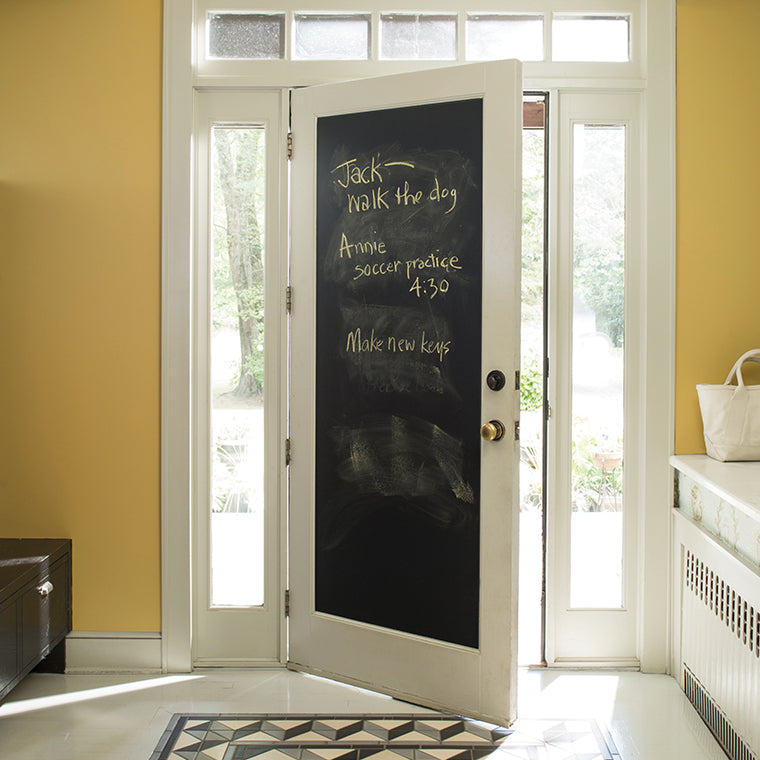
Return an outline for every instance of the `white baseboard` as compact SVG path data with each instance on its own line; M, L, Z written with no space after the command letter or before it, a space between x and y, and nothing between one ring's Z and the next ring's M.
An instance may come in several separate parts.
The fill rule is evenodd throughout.
M150 673L161 672L162 667L161 650L161 633L90 631L73 631L66 639L66 673L119 673Z

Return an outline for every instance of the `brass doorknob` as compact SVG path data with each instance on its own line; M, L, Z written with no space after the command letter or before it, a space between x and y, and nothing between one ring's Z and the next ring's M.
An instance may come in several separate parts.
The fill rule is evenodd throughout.
M482 438L488 441L496 441L502 439L505 433L505 428L502 422L498 420L492 420L483 424L480 430Z

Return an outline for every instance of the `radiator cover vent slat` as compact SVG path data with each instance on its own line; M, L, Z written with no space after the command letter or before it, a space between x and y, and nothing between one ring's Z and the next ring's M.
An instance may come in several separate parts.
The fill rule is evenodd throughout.
M760 613L739 594L726 583L688 548L685 554L685 584L726 626L756 657L760 659Z
M683 667L683 688L687 697L725 752L733 760L758 760L757 756L737 733L725 714L687 667Z
M757 577L740 573L722 556L707 544L701 549L702 538L692 535L693 541L683 542L682 563L681 670L684 693L731 760L760 760L760 724L757 705L760 698L760 590Z

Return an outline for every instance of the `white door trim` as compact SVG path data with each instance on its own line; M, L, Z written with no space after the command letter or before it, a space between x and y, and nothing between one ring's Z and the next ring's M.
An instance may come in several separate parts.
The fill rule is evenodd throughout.
M162 170L162 317L161 438L161 496L162 668L164 672L189 672L191 668L191 508L192 498L191 435L191 388L192 356L191 333L191 248L193 87L191 61L192 6L188 3L164 0L164 52Z
M643 385L639 421L642 447L640 480L642 508L639 517L639 583L640 613L637 634L640 665L643 672L668 672L669 654L669 608L670 590L667 582L669 566L670 532L669 508L673 498L673 479L669 464L674 438L676 235L675 212L676 186L675 162L676 0L647 2L646 36L648 83L645 98L644 128L645 134L644 199L645 258L643 264L643 296L646 305L641 352Z

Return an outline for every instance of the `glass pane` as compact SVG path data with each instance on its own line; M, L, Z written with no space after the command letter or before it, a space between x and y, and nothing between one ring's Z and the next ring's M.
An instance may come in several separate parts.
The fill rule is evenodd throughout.
M575 124L573 135L574 189L572 414L571 607L620 608L622 604L623 509L622 477L623 473L624 286L625 222L625 170L626 136L624 126L599 126Z
M210 58L279 59L284 57L284 14L273 14L211 13L208 17L208 54Z
M211 606L256 606L264 603L264 353L264 248L265 134L262 127L216 127L212 130L214 170L212 242L213 258L211 305L211 502L210 506L211 566Z
M431 14L381 14L381 59L426 60L456 60L457 32L457 20L455 15Z
M369 58L370 36L370 19L369 15L349 14L345 15L329 14L303 14L295 16L295 46L294 59L346 60L363 60Z
M542 609L543 545L542 475L543 465L543 358L544 200L544 129L523 129L522 248L522 280L520 446L520 501L519 644L518 661L520 665L535 665L541 662L541 613Z
M555 16L552 25L552 57L554 61L618 62L630 60L629 53L629 24L630 20L628 16Z
M524 61L534 61L543 60L543 16L493 14L485 15L468 14L467 25L466 58L470 60L495 60L509 58L514 58Z

